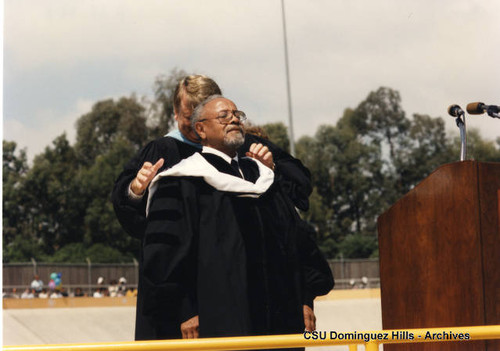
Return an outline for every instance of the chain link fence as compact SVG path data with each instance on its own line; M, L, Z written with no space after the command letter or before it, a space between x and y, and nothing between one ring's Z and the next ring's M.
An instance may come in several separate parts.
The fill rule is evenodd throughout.
M126 286L130 288L136 288L138 283L139 269L137 261L118 264L99 264L93 263L89 260L85 263L45 263L32 260L32 262L16 263L3 263L3 290L16 289L20 291L29 287L34 276L38 275L43 282L47 287L52 273L61 273L62 286L69 290L79 288L90 293L97 287L109 285L111 281L125 278L127 282ZM380 284L379 275L379 259L340 259L342 260L328 260L336 282L335 289L370 288L378 288ZM99 285L98 280L101 276L105 280Z

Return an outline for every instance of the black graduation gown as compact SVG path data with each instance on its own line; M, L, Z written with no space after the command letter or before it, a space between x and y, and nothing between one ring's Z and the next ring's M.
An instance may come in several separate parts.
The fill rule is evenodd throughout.
M180 337L180 323L199 314L201 337L301 333L304 328L302 305L305 292L305 284L298 251L297 214L280 187L275 185L259 198L244 198L215 189L199 178L183 177L162 179L151 200L144 244L144 286L145 306L143 318L151 329L151 339Z
M162 137L149 143L125 166L123 171L116 180L112 194L112 201L117 218L126 232L135 237L142 239L145 228L145 213L147 190L141 202L132 200L128 197L128 187L142 166L146 162L156 163L160 158L164 158L165 162L163 166L159 171L169 168L196 152L201 150L171 137ZM297 208L306 211L309 206L308 198L312 191L310 172L300 161L282 150L269 141L254 135L246 134L244 144L238 151L241 158L253 143L261 143L267 146L273 154L273 158L276 166L275 171L277 180Z
M122 226L129 234L142 240L145 245L144 236L146 224L145 208L148 195L148 190L141 201L130 200L128 196L128 188L130 183L134 178L144 162L148 161L154 164L161 156L166 160L161 170L169 168L198 151L199 149L170 137L163 137L149 143L143 150L127 164L115 183L112 195L112 199L116 215ZM246 135L245 143L240 150L240 156L246 151L253 142L260 142L267 145L273 154L276 166L276 179L296 206L302 209L308 209L308 197L311 191L310 174L300 161L282 151L271 143L252 135ZM308 252L301 252L305 274L306 284L303 297L303 303L313 307L313 301L314 297L328 293L333 287L333 279L329 266L321 253L317 248L313 236L309 235L307 231L299 230L299 237L301 241L301 247L313 248ZM159 334L164 338L175 338L180 337L180 330L174 331L173 325L178 329L178 321L173 322L172 328L166 328L169 332L157 334L152 328L151 317L148 321L145 317L145 303L149 298L139 289L137 302L135 340L148 340L157 339ZM139 259L139 287L144 286L143 275L143 251ZM299 228L304 227L305 223L299 222ZM177 305L170 310L175 311Z
M143 238L146 222L145 208L148 194L148 189L140 201L130 199L128 195L129 186L145 162L150 162L154 165L160 158L164 158L164 164L159 172L173 166L182 160L201 150L195 147L171 137L163 137L150 142L130 161L125 166L123 171L116 180L112 194L112 201L117 218L125 231L132 236L141 239Z

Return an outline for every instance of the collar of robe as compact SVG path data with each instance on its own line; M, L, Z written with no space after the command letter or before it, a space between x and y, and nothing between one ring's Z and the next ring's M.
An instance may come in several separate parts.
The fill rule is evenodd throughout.
M220 172L213 166L199 153L196 153L191 156L183 160L174 166L162 172L158 173L149 185L149 192L146 209L146 215L148 214L151 199L158 186L158 181L164 177L201 177L208 184L220 191L232 193L239 197L249 197L258 198L270 188L274 181L274 172L259 161L255 159L249 158L257 164L259 171L259 178L253 183L244 179Z

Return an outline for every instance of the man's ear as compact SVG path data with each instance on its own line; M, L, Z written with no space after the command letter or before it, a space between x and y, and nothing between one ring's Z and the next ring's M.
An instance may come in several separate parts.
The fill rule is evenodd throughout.
M198 135L202 141L203 140L206 139L206 134L204 129L204 124L200 122L196 122L198 123L195 123L195 130Z

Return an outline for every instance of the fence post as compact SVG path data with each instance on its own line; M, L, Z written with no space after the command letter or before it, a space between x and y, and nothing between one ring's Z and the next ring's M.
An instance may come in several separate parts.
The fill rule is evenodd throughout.
M343 257L343 255L344 254L340 253L341 272L341 281L344 281L345 277L345 265Z
M88 265L88 287L89 295L91 298L92 294L92 285L91 268L91 261L87 256L86 260Z
M37 264L36 260L32 257L31 256L31 261L33 265L33 276L37 275Z
M134 258L133 257L133 261L135 268L135 279L137 287L138 287L139 283L139 276L138 261Z

